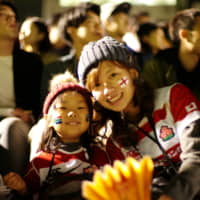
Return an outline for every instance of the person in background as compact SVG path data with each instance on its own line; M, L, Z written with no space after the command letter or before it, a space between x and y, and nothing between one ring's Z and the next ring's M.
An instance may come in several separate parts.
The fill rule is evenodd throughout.
M142 66L144 65L146 61L153 57L161 50L163 50L171 47L171 45L168 41L165 35L164 30L155 23L151 22L146 22L148 23L143 23L139 25L137 32L138 37L141 45L141 51L143 61L142 62Z
M111 13L107 18L104 23L105 27L106 34L114 38L119 41L122 41L123 37L128 30L129 24L129 13L131 9L131 4L126 2L119 4L115 7Z
M122 40L126 43L126 45L134 51L136 52L140 52L141 50L141 45L137 34L138 24L136 22L135 16L132 14L130 14L129 19L129 23L128 30L124 35Z
M27 184L28 190L31 194L36 195L41 191L45 191L45 188L52 185L62 177L66 176L66 180L61 182L54 188L48 191L48 197L68 195L68 199L75 199L70 195L80 196L80 183L81 179L72 179L78 175L83 175L93 171L104 164L108 162L106 154L101 149L96 146L92 146L93 137L90 128L92 120L93 110L93 106L90 93L86 89L75 83L69 82L58 82L51 90L45 100L43 108L43 113L45 121L45 128L43 132L40 151L31 161L28 167L24 178Z
M29 157L28 132L30 128L40 115L40 84L43 65L40 57L34 54L25 52L25 51L19 49L16 44L18 35L18 25L17 21L18 17L17 11L14 4L9 1L1 0L0 3L0 67L0 108L0 143L9 153L12 171L22 175Z
M136 23L139 25L145 23L152 22L152 18L149 12L144 10L139 12L135 15Z
M130 155L139 161L145 155L150 156L154 162L155 168L155 172L153 182L153 199L166 200L193 200L200 190L200 153L200 139L199 135L200 127L200 104L190 90L182 84L176 83L167 87L164 87L154 91L140 76L138 70L138 66L133 56L123 43L121 43L112 38L107 36L95 42L91 42L84 47L78 65L78 73L80 82L91 92L95 100L94 107L102 116L99 122L106 125L108 119L112 120L112 132L107 142L105 147L111 161L119 160L123 160Z
M59 12L50 16L50 17L46 22L48 26L49 34L49 39L51 44L53 48L53 52L59 57L64 56L70 53L71 45L71 43L65 39L62 33L61 32L61 28L58 26L60 18L62 17L63 12Z
M143 77L152 87L157 88L169 85L173 83L178 82L182 83L189 87L200 101L200 81L199 77L200 71L200 15L200 9L194 8L178 11L169 23L169 31L172 43L173 48L161 51L154 58L150 60L144 65L142 75Z
M32 52L38 54L41 58L44 64L45 65L49 63L54 62L58 57L52 50L53 48L50 42L49 38L49 34L48 27L45 22L39 17L34 17L28 17L22 22L19 33L19 38L20 48L28 52Z
M10 162L10 157L8 150L4 148L0 145L0 154L1 158L0 173L0 199L3 200L19 200L23 199L24 192L26 191L26 186L25 182L21 176L17 173L16 172L12 172Z
M87 3L82 3L76 6L68 7L65 12L60 19L58 25L61 29L64 38L72 43L71 53L66 55L62 57L57 61L45 66L42 77L41 94L41 102L43 102L46 95L48 91L49 82L55 74L62 73L67 70L71 72L77 77L76 69L78 60L83 46L90 41L94 41L100 39L104 34L104 32L99 15L100 15L100 7L96 4L91 3Z

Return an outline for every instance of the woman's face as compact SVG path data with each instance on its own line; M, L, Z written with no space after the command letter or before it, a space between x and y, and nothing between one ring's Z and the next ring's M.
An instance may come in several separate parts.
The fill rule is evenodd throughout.
M58 135L61 139L62 141L67 142L75 142L79 141L80 137L84 132L88 130L89 126L89 110L86 102L82 95L75 91L67 91L62 95L61 99L57 100L56 101L54 105L52 105L53 109L51 115L51 125L55 130Z
M133 83L133 79L134 79L138 76L138 72L134 69L129 70L118 63L117 62L107 61L102 61L98 66L98 79L96 84L91 88L93 96L95 99L97 101L105 108L110 110L119 112L124 110L129 104L132 100L135 91L135 87Z

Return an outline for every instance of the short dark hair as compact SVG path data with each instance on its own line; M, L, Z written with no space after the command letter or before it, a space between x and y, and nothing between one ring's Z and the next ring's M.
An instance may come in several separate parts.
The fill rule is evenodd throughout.
M39 42L38 43L38 49L40 53L42 53L50 50L51 48L51 44L49 38L48 26L47 25L43 19L39 17L34 16L32 17L28 17L24 20L27 21L29 21L37 27L38 31L44 34L44 38Z
M177 12L177 13L174 17L169 23L169 31L170 37L174 45L179 45L180 41L179 34L179 30L184 29L192 30L196 22L196 17L200 16L200 10L196 8L190 8L192 9L187 9Z
M143 51L147 52L150 51L151 51L151 47L145 42L144 43L143 37L146 36L147 36L152 32L158 29L159 27L156 23L150 22L145 22L147 23L140 24L138 30L137 29L137 34L141 44L142 50Z
M71 26L76 28L80 26L86 19L87 17L87 13L90 11L98 15L99 17L100 13L100 9L99 5L92 3L88 2L86 3L82 3L76 6L68 7L65 11L65 12L61 18L58 24L61 30L61 32L66 40L72 41L72 39L68 33L67 33L66 29Z
M54 26L55 25L56 26L57 25L59 21L62 16L63 13L62 12L58 12L53 14L49 17L51 18L48 18L46 22L48 26Z
M113 16L118 14L119 13L123 13L128 14L131 8L131 4L127 2L123 2L125 3L118 4L111 13L110 16Z
M0 6L6 6L12 9L16 16L17 21L19 17L18 14L17 9L13 2L8 0L0 0Z

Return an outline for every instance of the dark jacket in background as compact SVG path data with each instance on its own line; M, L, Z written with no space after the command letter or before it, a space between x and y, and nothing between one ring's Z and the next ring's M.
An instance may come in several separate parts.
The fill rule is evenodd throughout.
M37 119L41 111L40 98L40 92L41 76L43 68L43 65L41 60L39 56L35 54L26 52L18 49L14 51L13 56L13 61L14 83L14 89L15 95L16 107L21 108L27 110L32 110L34 115ZM6 85L5 88L6 90Z
M172 48L170 49L164 50L159 52L155 57L146 62L142 70L142 75L145 80L154 88L158 88L162 87L167 86L176 82L179 82L189 87L199 100L200 100L200 68L200 62L199 62L194 70L190 72L186 71L182 65L178 57L178 49L176 48Z

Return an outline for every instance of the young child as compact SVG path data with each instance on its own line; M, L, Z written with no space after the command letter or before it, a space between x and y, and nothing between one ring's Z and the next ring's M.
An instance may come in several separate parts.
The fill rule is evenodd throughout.
M28 167L27 173L24 178L27 184L28 190L31 194L37 194L41 191L45 191L46 188L55 184L52 190L48 191L50 197L70 194L75 194L75 197L79 196L80 188L81 178L72 180L78 175L82 175L87 178L86 174L94 171L98 167L107 162L105 154L95 146L92 146L92 137L90 133L90 125L93 113L93 107L90 95L88 91L79 85L74 83L60 83L53 87L45 100L43 108L43 112L46 123L46 127L43 133L43 137L41 143L41 151L33 158ZM64 181L63 177L68 177ZM69 199L74 199L70 195ZM58 181L62 179L62 181Z
M200 103L186 86L177 83L154 91L144 81L140 76L138 71L138 67L133 56L122 42L120 43L110 37L105 37L95 42L91 42L84 47L79 61L78 70L79 79L92 93L96 102L96 107L102 116L102 120L111 119L113 123L112 132L105 147L112 161L117 159L122 160L129 156L131 156L139 160L145 155L149 155L153 159L155 166L155 180L158 186L166 186L160 191L162 195L159 200L169 199L184 200L192 200L200 190L200 138L199 134L200 130Z
M38 152L41 140L42 134L43 131L42 131L45 127L45 120L46 119L42 118L30 129L29 133L30 149L30 158L28 159L32 160L32 159L35 155ZM51 91L55 86L56 85L62 83L68 82L76 84L78 84L78 80L67 70L65 71L67 72L54 75L52 79L50 80L49 85L49 91Z

